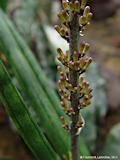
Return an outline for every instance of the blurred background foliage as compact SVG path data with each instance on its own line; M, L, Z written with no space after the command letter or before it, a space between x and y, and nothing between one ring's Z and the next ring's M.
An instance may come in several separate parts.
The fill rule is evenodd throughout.
M93 2L88 0L88 4L90 4L94 13L94 17L93 22L91 26L83 40L86 39L91 45L91 49L89 54L92 56L95 62L91 66L87 72L85 76L90 82L93 89L93 100L91 106L82 111L83 115L85 119L86 125L82 131L80 139L80 149L82 154L85 155L89 152L92 155L103 155L108 156L108 155L120 157L120 97L119 99L120 91L120 20L119 18L120 14L120 10L119 8L120 4L119 0L108 0L104 1L96 0L93 5ZM9 17L19 33L23 38L34 54L40 66L48 79L46 79L50 85L56 92L57 96L57 82L58 76L56 68L57 64L59 63L56 59L56 48L61 46L65 51L68 47L68 44L63 40L61 39L53 28L54 24L59 23L56 15L59 11L61 6L59 0L12 0L0 0L0 8L6 12ZM28 160L33 159L29 152L24 143L18 136L14 124L10 120L4 109L2 102L0 108L0 158L2 159L8 157L18 160ZM12 78L13 82L19 90L23 98L30 107L31 103L24 93L20 86L19 82L9 64L6 57L3 53L7 48L2 49L0 46L0 58L4 63ZM36 115L32 109L31 110L32 115L36 118ZM101 12L102 9L105 12ZM9 39L9 35L7 38Z

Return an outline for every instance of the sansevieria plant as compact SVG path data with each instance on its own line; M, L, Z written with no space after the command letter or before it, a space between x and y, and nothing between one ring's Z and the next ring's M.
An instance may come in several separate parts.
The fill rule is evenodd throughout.
M65 113L70 117L71 123L70 125L66 122L64 117L60 117L63 123L63 127L70 133L71 137L71 148L72 160L78 160L78 139L80 132L84 125L84 120L80 112L80 110L90 105L92 96L92 90L89 85L89 83L85 81L83 75L92 61L91 57L88 57L86 54L89 48L89 44L84 42L80 42L80 37L83 36L85 31L90 24L90 21L92 17L92 13L90 11L90 7L85 5L87 4L86 0L63 0L62 3L63 9L58 15L59 18L61 22L61 25L56 25L55 28L62 38L64 38L69 44L69 49L64 54L61 48L57 49L58 56L58 60L61 62L62 66L58 66L58 70L60 74L60 79L58 82L59 87L59 91L61 98L61 104Z
M85 31L89 25L92 15L88 6L86 8L86 1L84 0L79 1L75 0L67 1L63 0L62 5L63 5L63 9L58 15L61 21L61 26L55 26L55 28L58 32L69 44L69 49L64 54L61 48L57 48L58 58L62 65L57 68L60 74L60 79L58 83L60 96L61 96L61 104L58 97L54 90L49 84L48 80L44 73L41 69L30 49L27 46L25 41L21 37L12 23L6 15L3 10L0 9L0 83L0 100L4 105L8 114L13 121L19 133L30 150L35 159L40 160L78 160L80 155L89 155L89 152L82 138L78 139L80 132L84 125L84 120L81 115L80 110L91 104L92 90L89 86L88 82L85 81L83 75L91 62L92 62L91 58L87 57L86 54L89 48L89 44L84 42L80 43L80 36L83 36ZM13 84L13 76L17 81L17 85ZM9 68L12 73L12 77L9 75ZM82 146L84 146L84 151L82 150ZM68 131L66 132L63 128L64 128ZM61 119L63 124L62 128ZM19 85L19 91L17 88ZM79 148L79 144L82 144Z

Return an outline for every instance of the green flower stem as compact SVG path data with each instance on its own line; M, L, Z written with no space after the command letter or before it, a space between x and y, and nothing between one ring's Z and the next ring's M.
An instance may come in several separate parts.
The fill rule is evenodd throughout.
M92 93L92 89L90 88L89 83L85 81L82 75L85 72L92 61L91 57L86 56L86 52L87 52L89 48L89 44L84 42L80 43L79 44L80 35L84 35L84 32L90 24L90 21L92 17L92 13L90 11L90 7L86 5L86 0L72 0L66 1L68 0L64 0L62 1L63 9L58 15L59 18L61 22L61 25L56 25L55 28L62 38L64 38L69 44L69 51L64 54L60 47L57 50L58 56L57 56L59 61L65 66L63 70L59 65L58 70L60 74L60 79L58 83L59 85L59 91L61 98L61 104L66 114L70 117L71 121L71 126L69 126L66 122L64 117L61 117L62 122L65 129L70 132L71 138L71 159L73 160L77 160L79 159L78 144L78 140L81 129L84 127L84 120L81 115L80 110L86 107L91 104ZM65 70L67 66L68 70Z

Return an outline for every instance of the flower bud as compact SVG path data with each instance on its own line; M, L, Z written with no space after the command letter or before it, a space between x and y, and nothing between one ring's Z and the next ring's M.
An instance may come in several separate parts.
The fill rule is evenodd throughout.
M76 93L78 91L78 87L74 87L74 92Z
M63 0L62 3L64 10L69 11L70 7L69 4L70 3L65 0Z
M58 56L57 57L58 59L63 65L68 66L68 62L69 58L67 54L64 54L62 50L59 48L57 50Z
M58 15L58 16L63 24L68 22L69 20L69 16L66 11L62 10L64 11L61 11Z
M85 16L81 16L80 19L80 25L86 25L87 21L86 17Z
M66 32L62 27L60 30L60 34L63 38L64 37L66 36Z
M90 7L88 6L86 6L84 10L83 16L84 15L86 18L90 12Z
M89 99L92 99L93 96L94 95L90 94L88 95Z
M91 103L90 99L89 101L86 101L86 106L89 106Z
M57 48L57 51L62 57L63 53L63 52L61 48Z
M90 22L92 18L93 14L90 12L87 16L87 21Z
M83 31L84 32L89 28L90 24L90 22L87 22L85 26L84 25L82 29Z
M87 1L88 0L81 0L81 8L83 11L86 5Z
M85 46L85 42L82 42L80 45L80 54L82 54L84 50Z
M80 109L82 109L86 107L87 106L84 102L80 102Z
M82 83L83 83L84 79L81 75L79 78L79 82Z
M78 121L75 127L76 128L82 128L84 126L83 123L84 125L83 121Z
M76 0L74 3L74 11L78 13L80 13L80 4L78 0Z
M64 129L67 129L65 130L69 131L69 127L64 117L62 115L60 118L62 122L63 125L62 125Z
M70 116L75 114L75 111L74 113L73 108L69 108L67 112L68 115Z
M84 67L84 69L85 71L92 62L92 58L90 57L86 63Z
M89 49L90 45L87 43L81 43L80 46L80 52L81 56L84 56Z
M85 46L83 50L83 54L84 54L89 50L90 46L88 43L85 43Z
M74 11L75 7L74 9L74 3L72 2L69 3L70 9L72 11Z
M83 70L85 65L86 65L86 61L84 59L80 59L80 69Z
M71 83L70 85L69 81L66 85L66 86L71 92L73 89L73 87Z

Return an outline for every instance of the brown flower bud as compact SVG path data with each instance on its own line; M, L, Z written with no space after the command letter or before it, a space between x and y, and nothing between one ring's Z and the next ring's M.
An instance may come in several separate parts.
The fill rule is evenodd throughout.
M81 16L80 19L80 25L84 25L83 26L87 24L87 20L85 16Z
M85 48L84 46L83 54L84 54L89 50L90 46L88 43L85 43Z
M64 10L69 11L70 7L69 4L70 3L65 0L63 0L62 3Z
M80 69L83 70L85 65L86 65L86 63L85 59L81 58L80 61Z
M80 45L80 53L82 54L84 50L85 46L85 42L82 42Z
M69 19L69 16L65 10L62 10L58 15L58 16L61 21L61 23L64 23L62 24L67 23L68 23Z
M83 11L86 5L87 1L88 0L81 0L81 8Z
M62 125L64 129L67 129L65 130L69 131L69 126L66 121L64 117L62 115L60 118L62 122L63 125Z
M57 51L60 56L63 56L63 50L62 52L61 48L57 48Z
M60 34L63 38L64 37L66 36L66 32L62 27L60 30Z
M90 57L86 63L83 69L86 70L88 67L92 62L92 58Z

